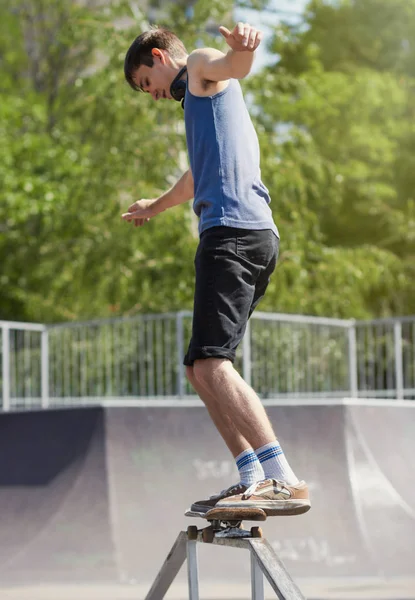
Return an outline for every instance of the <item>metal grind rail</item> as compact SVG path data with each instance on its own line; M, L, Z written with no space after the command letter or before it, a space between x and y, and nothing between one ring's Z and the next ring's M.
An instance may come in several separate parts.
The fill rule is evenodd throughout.
M170 587L183 564L187 560L189 600L199 600L199 586L197 548L198 543L209 543L217 545L250 550L251 572L251 600L264 600L264 581L263 576L265 576L279 600L306 600L292 579L284 565L266 539L262 537L262 531L257 527L252 528L250 532L243 530L236 531L231 527L229 532L223 530L212 534L211 526L200 530L191 525L186 531L180 532L154 582L145 600L162 600Z

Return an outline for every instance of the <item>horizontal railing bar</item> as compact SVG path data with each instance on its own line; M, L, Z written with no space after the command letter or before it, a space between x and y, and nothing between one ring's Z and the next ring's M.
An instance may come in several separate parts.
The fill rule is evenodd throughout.
M24 323L9 321L0 321L0 326L2 325L19 329L21 324L23 329L33 327L33 330L37 330L41 331L45 328L49 329L72 328L102 325L125 322L162 320L169 318L176 318L178 314L187 317L192 317L192 311L180 311L179 313L174 312L151 314L141 314L130 316L121 316L104 319L96 319L84 321L78 321L47 324L43 325L39 324ZM356 323L362 323L357 321L321 317L304 315L299 315L283 313L254 312L250 319L259 320L266 320L286 322L325 325L334 326L347 328Z
M347 328L354 325L366 327L372 325L402 323L415 322L415 316L395 317L367 320L341 319L321 317L309 315L301 315L286 313L271 313L256 311L251 317L252 320L260 320L312 324L328 325ZM120 316L108 318L80 321L45 324L22 322L0 320L0 327L8 327L12 329L24 329L36 331L42 331L46 328L51 329L102 325L120 322L124 322L140 320L159 320L167 318L175 318L179 314L186 317L192 317L192 311L185 310L178 312L171 312L151 314L141 314L130 316Z
M43 324L35 323L22 322L8 321L0 320L0 329L4 328L6 329L13 330L36 331L42 332L46 330L47 326Z
M395 323L402 323L415 322L415 315L412 316L383 318L370 320L358 320L355 322L356 326L368 326L375 325L388 324L392 325Z
M152 321L168 319L175 319L178 314L191 317L193 312L187 311L182 311L179 313L172 312L168 313L146 314L142 314L131 316L124 316L105 319L97 319L85 321L79 321L50 324L46 326L50 330L54 329L86 327L87 326L96 326L127 322L146 321Z
M269 321L298 323L322 325L334 326L344 328L349 328L355 324L355 320L347 320L321 317L304 315L299 315L284 313L273 313L261 312L257 311L251 317L251 319L258 320L264 320Z

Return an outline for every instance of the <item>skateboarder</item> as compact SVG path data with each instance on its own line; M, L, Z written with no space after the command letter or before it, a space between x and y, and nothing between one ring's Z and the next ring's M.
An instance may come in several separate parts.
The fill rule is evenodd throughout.
M261 507L269 514L302 513L310 507L307 484L298 479L289 465L259 398L233 367L236 349L244 334L248 319L264 294L278 257L279 234L271 213L269 193L261 179L258 139L245 104L239 81L249 74L263 33L246 23L239 23L231 30L222 26L218 29L229 47L227 54L212 48L200 48L188 54L181 40L164 28L153 28L137 37L128 50L124 66L126 80L134 90L147 92L155 99L174 99L182 102L190 167L172 188L157 198L137 200L121 217L139 227L164 210L194 199L193 208L199 219L200 240L195 259L195 288L192 336L184 362L188 379L206 406L213 421L235 459L240 479L238 483L209 498L195 502L190 509L203 514L213 507Z

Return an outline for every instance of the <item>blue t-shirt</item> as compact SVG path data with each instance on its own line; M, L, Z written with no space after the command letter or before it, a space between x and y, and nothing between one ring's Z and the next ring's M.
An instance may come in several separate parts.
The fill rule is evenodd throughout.
M194 96L187 87L184 106L185 125L189 159L194 181L194 210L199 219L199 233L213 226L224 226L255 230L270 229L279 237L278 230L273 220L272 213L269 206L270 200L269 191L261 181L259 141L244 100L239 80L230 79L227 88L213 96L203 97Z

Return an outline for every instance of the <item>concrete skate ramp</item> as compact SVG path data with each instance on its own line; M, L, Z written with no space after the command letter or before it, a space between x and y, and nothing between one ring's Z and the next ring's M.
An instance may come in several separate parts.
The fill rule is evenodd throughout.
M104 446L103 412L96 410L76 410L0 415L0 577L2 582L70 581L103 579L113 580L116 576L111 540Z
M390 407L379 409L363 406L348 408L347 439L349 474L357 519L365 544L380 575L391 573L398 575L415 573L415 487L414 483L415 467L414 457L415 447L415 410L411 408L394 409Z
M232 459L203 407L125 408L71 410L0 416L0 572L3 581L119 581L144 585L152 582L180 530L191 524L204 525L204 521L181 516L188 505L237 481L237 472ZM415 500L414 493L415 411L414 407L279 405L267 409L293 470L310 484L312 511L300 517L272 518L262 525L266 535L294 577L341 578L345 577L412 576L415 559ZM248 585L250 564L245 552L204 545L199 550L201 580ZM185 570L178 579L185 581Z

